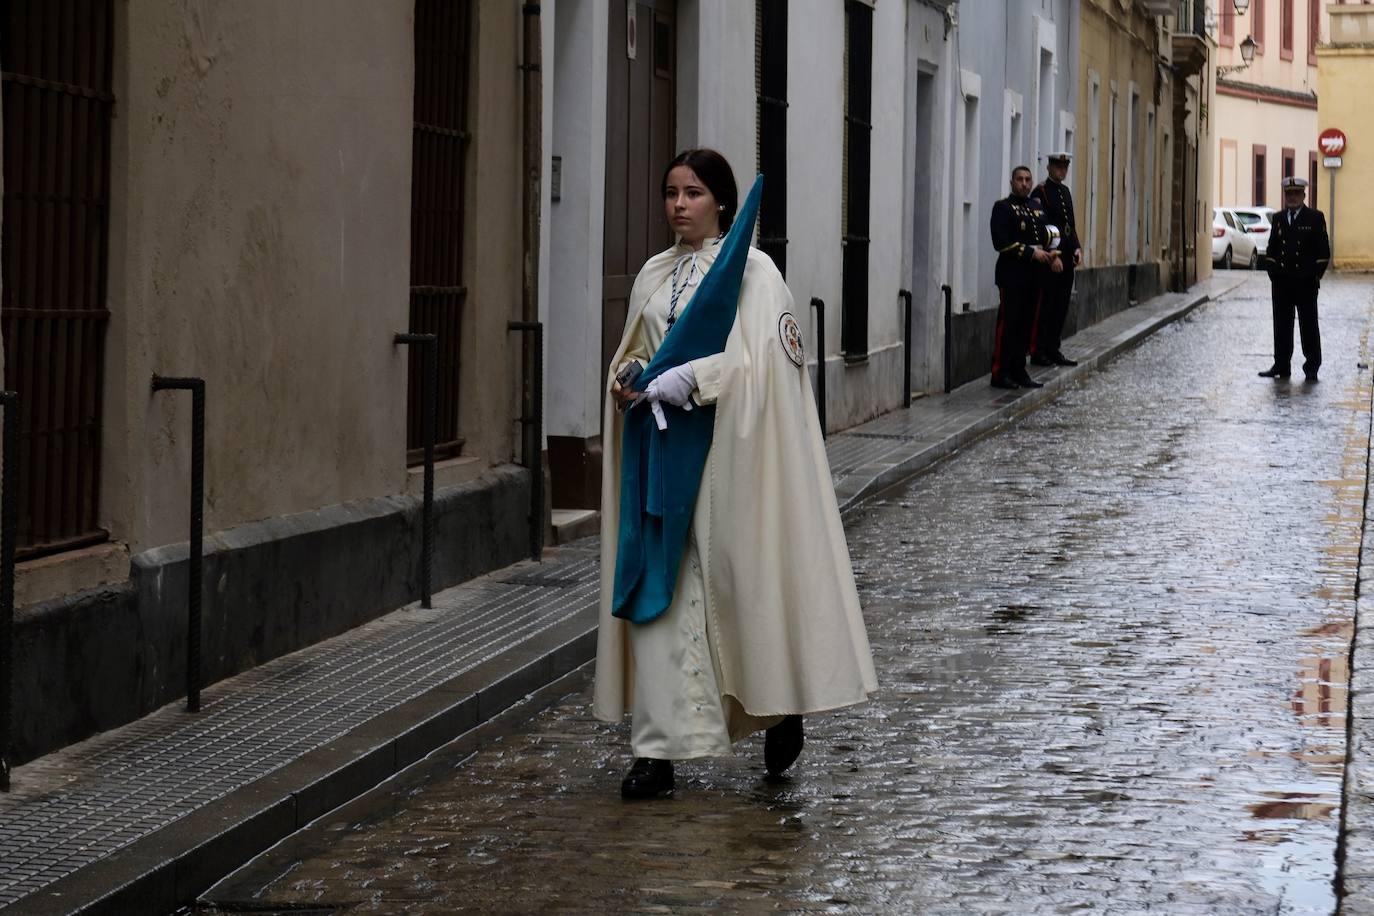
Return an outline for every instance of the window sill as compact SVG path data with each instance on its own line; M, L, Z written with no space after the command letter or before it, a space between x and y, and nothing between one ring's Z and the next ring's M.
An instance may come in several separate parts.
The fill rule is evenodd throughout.
M435 462L435 490L465 483L476 478L487 469L487 462L476 456L462 456ZM407 468L406 494L418 499L423 496L424 469L423 465Z
M130 555L126 544L111 541L92 546L16 563L15 606L21 608L102 586L114 585L127 581L130 575Z

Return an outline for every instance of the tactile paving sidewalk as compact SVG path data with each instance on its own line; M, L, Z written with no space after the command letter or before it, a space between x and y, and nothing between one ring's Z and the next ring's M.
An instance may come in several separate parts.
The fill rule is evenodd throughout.
M16 769L13 793L0 796L0 905L7 905L342 736L350 730L549 627L596 600L598 583L594 541L563 548L541 565L522 564L439 594L428 611L412 606L209 687L202 695L202 712L193 716L170 705L128 726L108 732Z
M410 606L336 637L207 688L202 695L202 711L193 717L172 704L138 721L16 768L13 792L0 796L0 908L9 905L336 740L362 724L554 626L595 603L599 584L595 537L551 552L542 564L523 563L440 593L430 611ZM1109 357L1206 298L1219 295L1241 282L1228 276L1197 287L1188 294L1165 295L1108 319L1066 342L1066 349L1084 362L1079 368L1040 375L1050 384L1040 392L1000 392L977 380L949 395L918 399L909 410L900 410L828 439L827 450L841 507L847 508L1047 399Z

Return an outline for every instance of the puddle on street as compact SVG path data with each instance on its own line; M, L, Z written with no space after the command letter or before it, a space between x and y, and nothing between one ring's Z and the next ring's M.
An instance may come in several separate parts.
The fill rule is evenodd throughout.
M332 814L226 881L220 897L292 906L351 903L356 913L573 912L1058 913L1077 910L1224 914L1333 912L1352 626L1371 394L1369 373L1355 371L1355 352L1365 361L1369 303L1356 284L1341 278L1323 285L1323 340L1332 357L1319 386L1256 384L1251 356L1267 350L1268 312L1241 297L1208 305L1021 422L854 514L847 529L882 689L869 705L807 719L807 747L789 779L765 781L758 737L740 744L736 758L679 764L675 799L624 805L616 793L628 759L627 728L592 721L581 688L477 750L445 749L386 788Z

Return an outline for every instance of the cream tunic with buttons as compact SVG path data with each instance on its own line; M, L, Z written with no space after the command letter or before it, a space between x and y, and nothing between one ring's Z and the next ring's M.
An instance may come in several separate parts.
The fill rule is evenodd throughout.
M695 529L689 533L671 607L655 621L630 627L631 652L636 670L651 674L634 678L631 743L634 756L677 760L730 754L733 740L778 722L778 717L762 719L746 715L736 704L723 702L718 685L717 669L705 611L705 584ZM648 300L639 330L621 365L634 358L647 365L667 334L674 284L679 291L676 315L681 315L716 255L716 246L710 243L699 253L683 247L677 259L677 277L662 285ZM712 376L718 356L692 361L693 369L705 379ZM697 391L693 400L699 405L716 400Z

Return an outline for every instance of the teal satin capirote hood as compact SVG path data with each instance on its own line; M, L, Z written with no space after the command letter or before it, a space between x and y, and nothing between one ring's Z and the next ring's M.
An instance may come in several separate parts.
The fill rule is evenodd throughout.
M620 511L612 614L641 624L658 618L671 604L678 571L713 434L715 405L686 410L662 404L667 420L666 429L659 429L646 402L640 401L625 416L622 435ZM723 351L736 318L741 287L755 225L763 181L758 175L710 268L687 307L673 325L633 387L639 392L670 368Z

